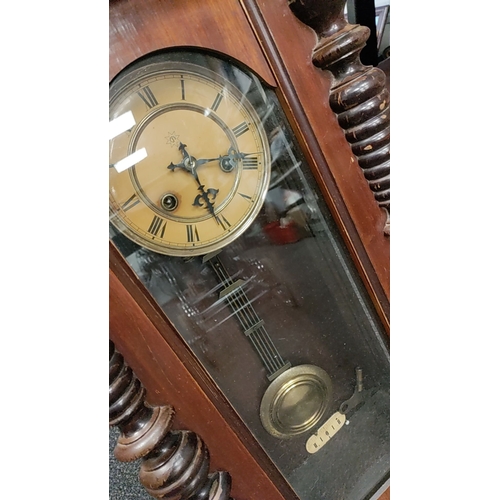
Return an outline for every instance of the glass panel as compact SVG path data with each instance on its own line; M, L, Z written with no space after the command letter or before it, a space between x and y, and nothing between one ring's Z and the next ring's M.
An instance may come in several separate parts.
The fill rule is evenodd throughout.
M211 254L182 257L165 255L137 246L111 224L111 238L200 361L270 457L302 500L326 499L334 490L338 499L367 499L389 475L389 357L384 332L337 229L295 140L274 92L263 87L258 79L234 65L205 54L182 52L159 56L176 61L186 61L212 69L237 88L257 112L260 127L268 138L271 166L268 190L259 212L248 229L228 245Z

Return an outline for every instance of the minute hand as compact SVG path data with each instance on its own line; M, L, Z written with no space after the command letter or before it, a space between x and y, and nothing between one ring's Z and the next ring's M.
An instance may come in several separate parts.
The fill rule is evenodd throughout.
M210 188L205 192L205 186L201 184L198 177L196 172L194 170L192 173L194 177L198 184L198 189L201 194L196 197L193 203L193 206L204 206L215 219L219 223L220 223L219 219L215 213L214 205L210 199L210 195L214 201L219 191L218 189ZM201 202L202 199L204 203Z

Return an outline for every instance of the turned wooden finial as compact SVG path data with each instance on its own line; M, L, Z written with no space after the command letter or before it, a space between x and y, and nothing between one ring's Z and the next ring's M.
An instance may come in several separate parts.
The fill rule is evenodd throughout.
M330 90L330 107L336 114L340 125L344 130L347 139L379 206L389 212L390 208L390 139L389 92L386 86L386 76L382 70L361 64L360 54L370 34L370 30L363 26L349 24L345 18L344 11L346 0L289 0L289 7L299 20L313 29L319 38L312 55L313 64L332 73L332 84ZM389 235L389 223L384 231Z
M109 379L109 424L118 426L120 433L114 452L116 459L126 462L142 459L139 475L141 483L152 497L166 499L190 498L192 500L230 500L231 478L227 472L219 471L209 474L210 459L208 449L200 437L193 432L184 430L178 431L171 430L175 410L169 405L152 407L145 403L145 389L110 340Z

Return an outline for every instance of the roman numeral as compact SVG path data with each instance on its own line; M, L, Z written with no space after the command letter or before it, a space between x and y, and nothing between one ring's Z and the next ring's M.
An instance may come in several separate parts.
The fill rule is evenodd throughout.
M138 198L136 193L134 193L122 206L123 211L126 211L132 208L138 204L139 202L140 204L140 199Z
M252 197L242 193L238 193L240 196L249 201L253 201L252 198Z
M249 130L248 124L244 122L241 123L241 124L232 129L232 130L236 137L238 137L245 133L245 132Z
M137 92L139 96L150 109L155 106L158 105L158 100L157 102L156 98L148 86L147 86Z
M221 93L219 93L216 97L210 109L215 112L216 112L222 100L222 96L223 97Z
M242 159L243 170L244 169L250 169L254 170L258 168L258 158L256 157L247 157Z
M181 85L181 99L184 100L185 100L185 82L182 76L180 81Z
M148 230L149 234L150 233L155 237L159 235L162 239L164 237L165 229L166 229L167 221L155 215Z
M194 243L195 239L197 240L195 241L200 241L200 240L196 225L188 225L186 226L187 234L187 241L190 243Z
M231 225L229 221L221 214L220 216L217 216L217 220L224 230L227 230Z

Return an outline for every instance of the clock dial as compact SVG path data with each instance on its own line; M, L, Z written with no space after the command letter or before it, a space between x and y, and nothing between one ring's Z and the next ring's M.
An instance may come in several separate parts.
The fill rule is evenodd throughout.
M225 78L205 67L185 61L162 60L140 66L114 82L111 89L110 118L112 122L131 113L133 126L110 142L110 220L121 232L140 245L161 253L178 256L199 255L218 250L232 241L246 230L260 210L269 184L270 172L270 155L268 141L258 114L251 103L238 88ZM143 158L124 169L122 163Z

